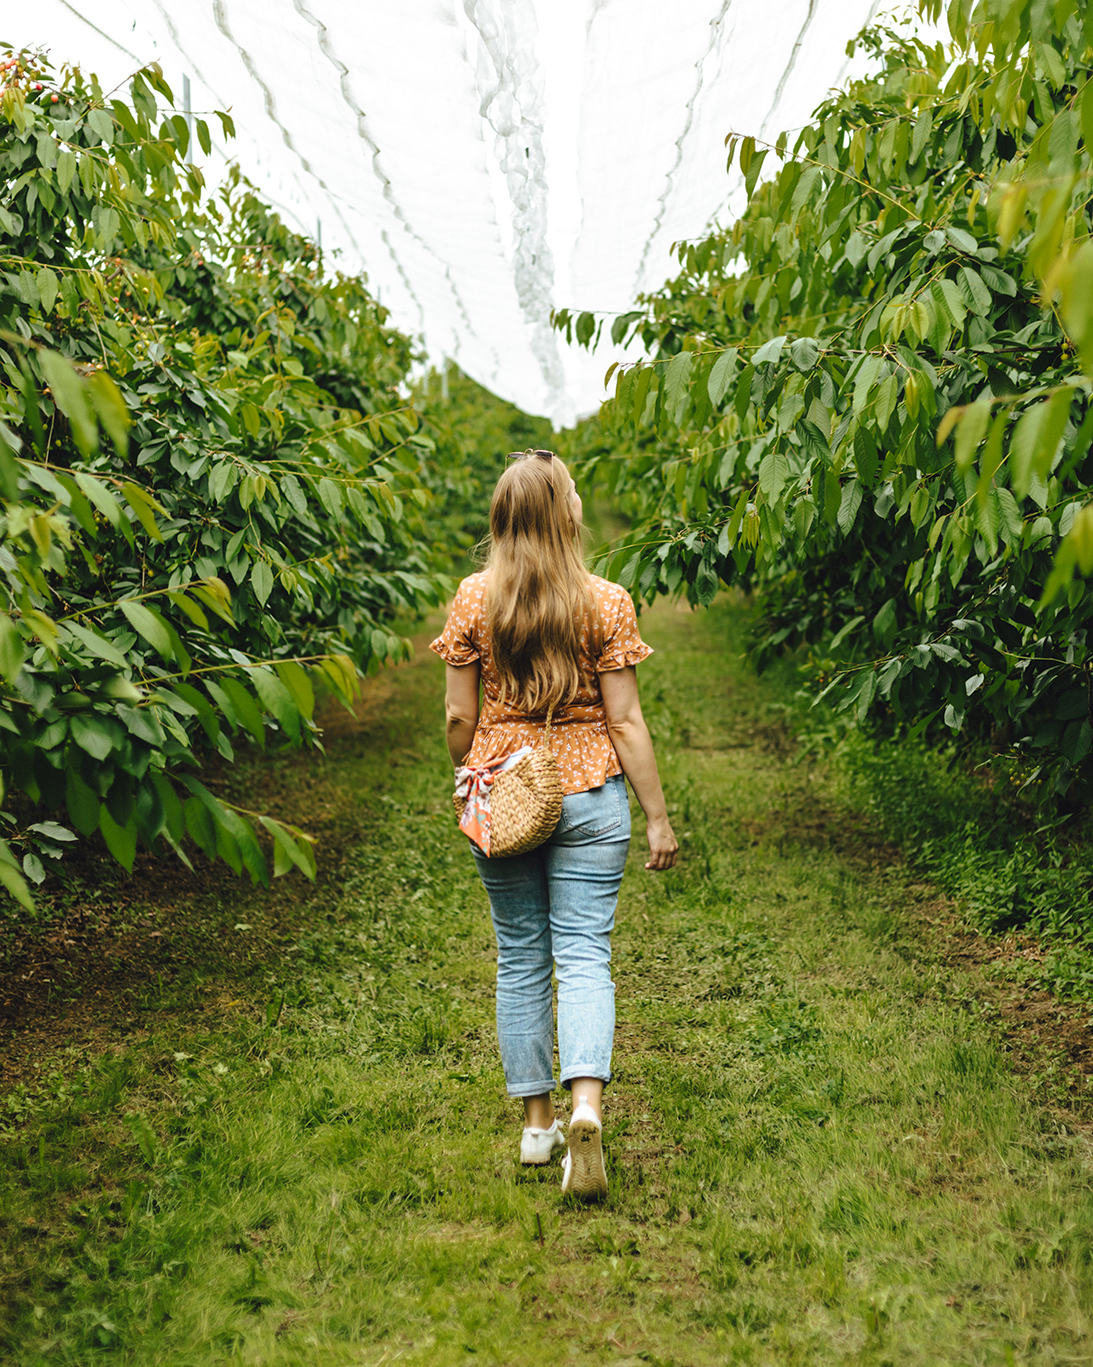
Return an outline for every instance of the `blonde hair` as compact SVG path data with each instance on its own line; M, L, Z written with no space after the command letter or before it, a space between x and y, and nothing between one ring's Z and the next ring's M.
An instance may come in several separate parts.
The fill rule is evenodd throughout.
M490 506L490 550L487 567L490 571L486 604L493 661L501 680L501 702L533 715L573 702L582 683L581 636L586 624L598 636L599 624L589 576L582 559L579 527L573 513L568 469L553 453L529 451L512 460L498 481Z

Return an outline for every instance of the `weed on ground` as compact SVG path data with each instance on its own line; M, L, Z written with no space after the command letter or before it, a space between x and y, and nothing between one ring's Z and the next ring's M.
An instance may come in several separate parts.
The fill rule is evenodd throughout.
M148 1011L116 1048L60 1052L6 1120L0 1169L0 1354L15 1367L112 1361L154 1366L429 1363L802 1364L1040 1364L1088 1361L1093 1354L1093 1206L1090 1141L1011 1070L1000 1037L960 973L921 948L906 913L909 880L890 849L867 830L848 855L834 778L817 755L795 747L782 722L790 681L750 675L737 658L742 612L728 601L699 616L663 605L642 620L655 654L641 669L643 694L684 858L669 876L644 873L639 818L614 939L619 1029L605 1127L611 1193L605 1207L584 1209L561 1200L559 1167L520 1169L518 1105L506 1098L493 1033L494 950L485 898L450 815L449 770L441 740L441 667L428 658L385 679L382 710L333 734L314 789L331 803L337 877L278 901L273 935L266 894L240 889L232 916L264 943L218 1012Z

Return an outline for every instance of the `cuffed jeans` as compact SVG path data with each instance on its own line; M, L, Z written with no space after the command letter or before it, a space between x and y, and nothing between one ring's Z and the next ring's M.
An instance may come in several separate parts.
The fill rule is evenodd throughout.
M565 796L559 825L546 843L523 855L489 860L472 844L477 868L489 895L498 948L497 1032L509 1096L528 1097L547 1093L557 1085L553 1072L552 967L556 966L558 982L558 1043L562 1084L582 1076L610 1081L615 1014L614 984L610 976L610 938L630 837L631 822L625 779L618 774L597 789Z

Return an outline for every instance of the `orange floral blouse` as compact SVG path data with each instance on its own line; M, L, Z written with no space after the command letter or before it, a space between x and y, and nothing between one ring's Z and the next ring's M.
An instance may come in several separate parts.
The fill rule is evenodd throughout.
M602 621L603 645L598 656L591 651L588 627L582 635L582 685L573 703L553 715L550 747L557 758L565 794L584 792L601 786L607 778L623 772L607 729L606 715L597 675L639 663L654 652L641 639L632 600L625 588L591 575L592 590ZM532 717L500 702L500 678L493 664L485 612L488 570L462 580L443 632L429 647L448 663L458 667L480 661L484 703L466 764L474 768L526 745L537 745L545 727L546 715Z

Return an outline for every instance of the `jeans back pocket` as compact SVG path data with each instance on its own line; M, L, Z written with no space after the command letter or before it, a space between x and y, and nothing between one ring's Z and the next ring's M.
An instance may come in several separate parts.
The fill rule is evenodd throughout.
M554 839L570 837L586 838L601 835L620 828L623 820L624 782L611 778L601 787L574 794L564 796L562 813ZM628 805L625 814L629 816Z

